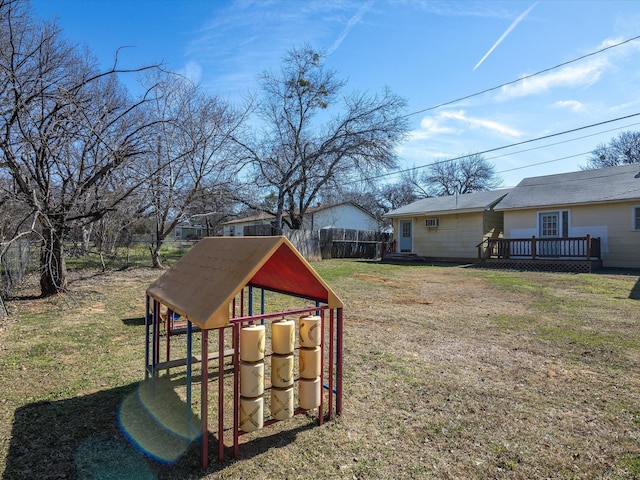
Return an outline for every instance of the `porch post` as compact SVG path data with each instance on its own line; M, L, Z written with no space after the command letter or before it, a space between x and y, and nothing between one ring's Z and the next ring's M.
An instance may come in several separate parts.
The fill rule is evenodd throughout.
M531 251L532 259L535 259L536 257L537 252L536 249L536 239L535 234L532 238Z
M591 238L590 234L587 234L586 238L587 242L587 246L586 253L587 260L590 260L591 256Z

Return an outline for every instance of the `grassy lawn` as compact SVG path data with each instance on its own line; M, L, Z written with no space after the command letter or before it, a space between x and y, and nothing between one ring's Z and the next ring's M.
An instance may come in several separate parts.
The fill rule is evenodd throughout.
M137 394L144 368L144 291L160 273L149 269L131 269L114 272L74 272L69 294L47 299L36 298L30 284L6 303L11 315L0 322L0 475L3 480L36 479L240 479L261 478L366 479L398 478L453 479L640 479L640 277L629 273L567 274L496 271L448 266L398 266L372 262L331 260L313 265L345 303L345 411L341 418L317 428L315 416L300 415L244 437L238 459L228 454L224 464L216 463L214 436L210 437L211 454L209 471L200 470L199 446L194 444L172 464L143 457L126 438L120 425L122 405Z

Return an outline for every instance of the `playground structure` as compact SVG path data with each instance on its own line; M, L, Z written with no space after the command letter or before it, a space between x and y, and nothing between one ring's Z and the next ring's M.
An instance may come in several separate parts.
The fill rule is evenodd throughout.
M234 456L238 455L241 435L316 409L318 425L342 413L343 395L342 377L343 361L343 303L285 237L213 237L203 239L146 290L145 378L153 383L161 372L185 366L187 422L191 416L194 365L200 364L200 429L202 468L208 469L209 399L210 366L217 364L217 459L222 463L225 453L225 393L225 369L230 358L232 374L232 447ZM269 311L266 299L269 292L304 302L299 308ZM172 359L172 339L177 336L186 337L185 355ZM210 351L210 334L217 335L217 351ZM193 348L196 335L200 337L200 348Z

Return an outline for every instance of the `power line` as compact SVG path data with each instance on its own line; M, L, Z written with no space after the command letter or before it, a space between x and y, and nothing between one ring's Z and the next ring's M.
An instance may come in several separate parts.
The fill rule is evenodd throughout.
M640 112L592 124L563 131L527 140L489 149L471 154L467 154L452 158L436 161L429 164L390 172L367 178L366 181L370 181L389 176L414 171L436 165L459 160L469 157L471 155L481 155L514 147L567 134L627 119L640 116Z
M404 117L408 117L429 111L449 105L477 96L517 83L536 76L570 64L601 53L610 49L618 47L630 42L640 39L640 35L606 47L601 49L562 63L539 71L505 83L453 100L442 103L404 115Z
M492 160L503 157L515 155L520 153L524 153L532 151L559 145L585 139L591 137L604 134L619 130L623 128L627 128L635 126L640 125L640 122L637 122L614 128L596 132L594 133L557 142L544 145L521 150L517 151L489 157L485 160ZM583 154L586 155L592 152L587 152ZM527 168L527 166L522 167L517 168Z

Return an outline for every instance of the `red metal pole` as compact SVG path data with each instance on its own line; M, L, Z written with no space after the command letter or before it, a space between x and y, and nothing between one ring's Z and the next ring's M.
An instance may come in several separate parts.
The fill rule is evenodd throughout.
M343 308L337 308L337 325L336 334L337 338L336 373L337 392L336 397L336 415L341 415L343 407Z
M331 420L333 416L333 387L334 383L333 362L333 358L335 353L334 348L334 330L335 326L334 317L334 311L333 309L330 310L329 329L329 343L328 366L328 387L329 391L328 398L328 419Z
M233 329L234 345L235 345L233 357L233 363L234 369L233 373L234 383L233 420L233 454L236 458L239 454L239 378L239 344L241 324L239 321L238 323L234 323Z
M202 359L201 364L202 368L201 377L201 413L202 449L202 467L205 471L208 467L208 329L203 329L201 333L202 345L201 351Z
M321 358L320 387L320 403L318 409L318 425L320 426L323 424L324 410L324 350L325 345L324 338L325 316L325 312L323 309L320 313L321 324L320 327L321 334L320 339Z
M219 329L219 335L218 352L219 356L218 375L218 460L220 463L224 461L224 385L224 340L225 328L223 327Z

